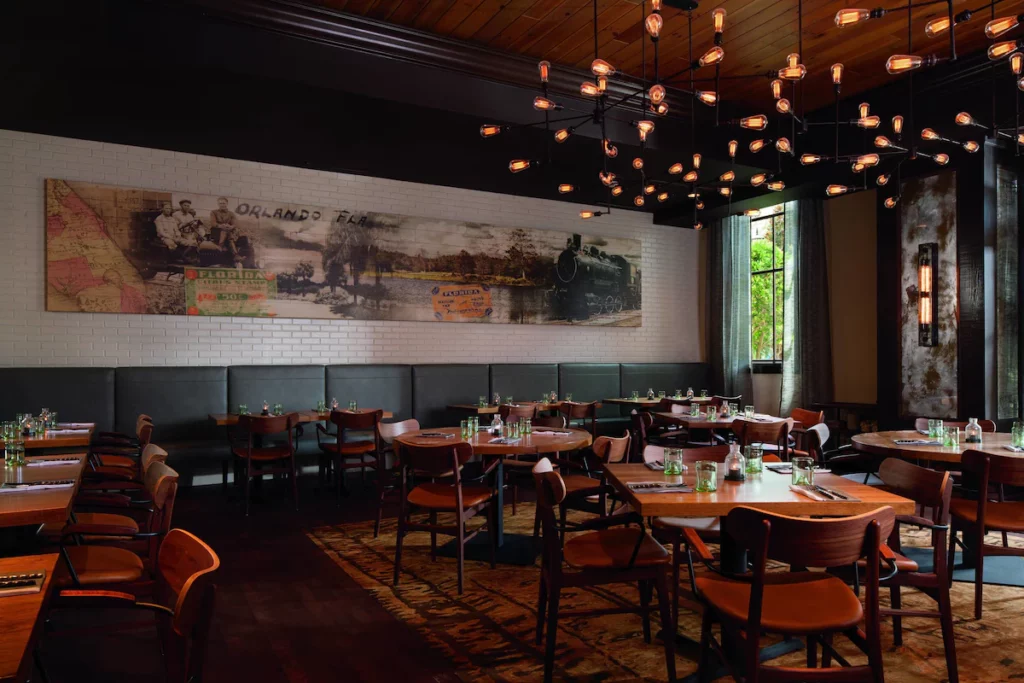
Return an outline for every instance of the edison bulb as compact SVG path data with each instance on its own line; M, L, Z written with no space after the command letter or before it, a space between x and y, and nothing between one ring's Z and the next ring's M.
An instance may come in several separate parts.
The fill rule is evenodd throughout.
M748 148L752 153L756 153L762 150L765 146L767 144L765 140L761 139L757 139L748 144Z
M973 153L977 152L980 148L979 142L974 141L965 141L963 144L963 148L969 153Z
M728 144L728 153L731 158L735 158L738 146L738 141L734 140L730 140Z
M758 173L753 175L750 179L750 184L755 187L758 187L766 181L767 177L766 173Z
M832 79L834 85L841 85L844 71L844 65L841 63L836 63L832 65L830 70Z
M698 100L708 106L713 106L717 105L718 95L716 91L698 91L694 94Z
M838 11L835 17L835 22L836 26L841 28L865 21L869 19L871 14L870 10L866 9L852 8L849 8Z
M663 26L663 19L659 13L653 13L648 15L644 23L647 31L652 39L658 39Z
M636 206L640 207L644 205L645 204L645 200L643 196L641 195L637 195L634 199L633 201Z
M683 169L683 165L677 162L669 167L668 173L673 175L677 174L682 173Z
M735 178L735 171L730 170L720 175L719 180L723 182L732 182Z
M565 183L558 185L558 193L564 194L573 192L575 188L572 184Z
M943 166L948 164L949 160L949 156L944 153L939 153L934 156L933 159L937 164Z
M880 135L874 139L874 145L879 148L887 148L891 146L891 142L886 136Z
M1019 20L1017 16L1010 16L995 19L988 22L985 27L985 33L988 38L993 39L1000 36L1018 26Z
M776 181L772 181L767 184L768 189L775 191L782 191L785 187L785 182L780 180Z
M843 194L847 192L849 188L847 186L835 184L831 184L826 189L826 195L831 197L836 196Z
M768 121L766 116L762 115L755 115L740 119L740 126L747 129L760 131L766 129Z
M923 63L923 58L916 55L892 55L886 62L886 69L889 74L898 74L921 67Z
M933 130L929 128L924 128L921 132L921 138L925 140L936 140L941 137Z
M480 135L485 138L490 137L496 136L502 132L502 127L498 125L490 124L485 124L480 127Z
M637 170L643 169L644 164L643 159L639 157L635 157L632 162L632 167Z
M554 134L554 138L558 143L562 143L570 137L571 133L570 129L560 129Z
M724 50L719 46L715 46L703 54L698 60L699 66L703 67L712 65L721 62L724 57Z
M791 106L789 100L785 98L780 98L776 104L776 108L779 113L786 114L791 111Z
M897 135L901 135L903 127L904 119L902 115L897 115L892 118L892 128L893 132Z
M665 87L659 84L655 84L648 90L648 95L652 103L656 104L661 103L665 98L666 92Z
M724 8L716 8L712 13L714 31L717 33L722 33L724 29L724 23L727 13Z
M698 175L697 171L692 170L683 176L683 181L690 183L694 182L698 179Z
M821 156L817 154L811 154L807 153L800 156L800 163L803 165L812 165L818 163L822 160Z
M928 37L935 37L943 33L949 29L951 24L948 16L947 16L934 19L928 22L925 27L925 32Z
M518 173L529 168L530 166L530 160L525 160L520 159L518 160L512 160L509 164L509 170L513 173Z
M591 65L591 71L596 76L608 76L613 75L616 71L612 65L606 61L601 59L594 59Z
M772 95L774 99L778 100L781 96L781 91L783 83L780 79L773 79L770 84Z
M890 209L894 208L898 200L894 195L893 197L889 197L885 199L884 204L886 208Z
M776 141L775 146L777 150L782 153L790 153L792 149L790 142L787 137L781 137Z
M890 178L890 174L885 174L883 173L878 176L875 181L878 186L884 186L888 183Z

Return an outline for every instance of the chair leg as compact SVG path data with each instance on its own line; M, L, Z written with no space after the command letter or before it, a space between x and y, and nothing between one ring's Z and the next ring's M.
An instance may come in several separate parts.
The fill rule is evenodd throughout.
M949 546L947 562L947 567L948 579L946 583L948 587L952 587L957 535L957 528L954 520L951 520L951 526L949 540Z
M431 545L431 561L435 562L437 558L437 532L432 529L430 533ZM429 521L430 525L436 527L437 523L437 515L436 511L431 511L429 515Z
M806 664L807 668L812 669L817 668L818 663L817 652L818 641L815 634L809 634L806 638Z
M711 661L712 615L710 609L705 609L702 621L701 636L701 644L698 665L698 680L702 683L709 681L712 673L711 668L712 664Z
M541 645L543 641L544 625L545 615L547 603L547 589L546 582L543 571L539 583L539 593L537 613L536 636L535 641L537 646Z
M974 548L975 558L975 600L974 611L976 620L982 619L983 596L984 552L984 534L982 533L975 539L976 548Z
M402 546L405 533L406 517L406 511L404 502L401 502L398 517L398 524L396 544L395 564L394 571L393 584L396 588L399 584L401 561Z
M678 624L680 591L680 568L682 561L682 552L681 535L677 534L673 541L673 569L672 578L673 622Z
M228 478L228 474L229 464L226 458L222 463L222 490L225 494L227 492Z
M893 615L893 627L894 645L899 646L903 645L902 628L902 617L898 615ZM890 585L891 607L895 610L901 609L901 590L899 585Z
M937 588L937 598L940 614L940 620L947 666L947 675L949 683L959 683L958 671L955 648L955 644L949 588L942 582Z
M290 471L293 500L296 511L298 511L299 503L297 484L297 475L295 458L294 455L291 459L291 467Z
M642 613L643 637L645 643L650 644L651 640L650 611L650 594L648 590L649 586L649 581L643 580L639 580L638 585L640 602Z
M662 625L664 649L669 683L675 683L676 677L675 654L674 650L676 627L676 622L669 603L669 594L667 576L667 572L663 571L658 573L656 581L656 587Z
M547 634L544 665L544 683L552 683L553 675L555 652L557 641L557 626L560 591L558 585L549 587L547 626Z
M378 490L376 515L373 538L378 538L382 520L382 511L386 492L386 488L383 475L378 478Z
M541 518L540 519L539 505L535 511L535 515L533 537L533 541L535 546L537 545L540 534Z
M460 596L464 591L464 570L465 548L465 522L461 515L463 514L460 510L457 514L457 591Z
M492 570L496 568L496 559L498 543L498 537L496 532L498 516L501 512L497 507L493 499L488 506L489 517L487 530L489 543L490 565Z
M250 508L250 489L252 476L251 465L248 461L246 467L246 473L244 481L244 502L245 516L248 517Z
M822 648L821 664L822 668L831 668L832 660L831 650L828 648L832 647L833 641L833 637L832 633L826 633L821 636L823 644L827 646Z

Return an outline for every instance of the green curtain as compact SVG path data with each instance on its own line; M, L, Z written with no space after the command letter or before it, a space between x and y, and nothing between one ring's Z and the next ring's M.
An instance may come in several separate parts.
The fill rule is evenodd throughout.
M731 216L716 221L709 226L708 236L707 301L708 320L707 333L707 346L712 372L712 389L728 396L742 395L745 403L753 403L751 376L750 345L750 239L749 218Z
M783 367L779 415L788 416L794 407L809 408L812 403L832 401L833 392L829 303L824 202L819 199L806 199L787 203L785 207L785 292L783 338Z

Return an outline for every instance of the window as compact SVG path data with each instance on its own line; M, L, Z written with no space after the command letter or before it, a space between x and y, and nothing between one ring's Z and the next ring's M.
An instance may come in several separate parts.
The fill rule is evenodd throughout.
M750 258L751 360L756 364L781 364L783 352L785 221L784 207L780 204L762 209L750 219L751 249Z

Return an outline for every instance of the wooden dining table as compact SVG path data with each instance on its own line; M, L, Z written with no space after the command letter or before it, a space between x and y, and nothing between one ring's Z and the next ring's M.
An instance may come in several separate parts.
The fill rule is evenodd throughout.
M1005 447L1011 446L1011 435L1007 433L983 433L981 444L971 444L964 442L962 433L960 441L956 447L935 446L915 444L897 444L895 440L934 440L915 430L884 431L854 435L851 440L855 450L885 457L897 457L914 461L942 462L947 463L959 463L964 451L975 450L995 455L1024 457L1024 453L1015 453Z
M685 413L657 412L653 415L669 423L684 425L692 429L706 429L713 430L717 429L730 428L736 419L748 419L741 415L726 417L720 417L715 420L708 420L705 412L695 417ZM788 418L763 415L756 415L754 421L767 424L782 422Z
M7 527L35 526L47 523L63 523L68 519L74 497L80 484L85 463L86 453L55 456L34 456L26 458L27 463L61 458L61 464L45 466L28 465L21 467L3 467L0 482L7 484L63 480L72 480L76 483L71 487L30 490L20 490L0 491L0 528ZM76 460L62 460L72 457Z
M310 410L288 411L284 414L295 413L298 415L298 423L303 424L318 422L325 422L330 420L331 411L321 412ZM238 424L239 418L239 413L212 413L207 416L216 426L234 426ZM395 415L390 411L385 410L383 413L383 419L391 419ZM376 409L359 409L354 412L363 413L370 413ZM260 413L253 413L254 416L260 416ZM348 412L350 411L344 410L340 412Z
M35 450L65 448L80 448L89 446L96 426L92 424L86 428L71 430L75 433L66 433L70 430L61 428L45 430L41 433L24 439L24 446L26 450ZM4 442L0 438L0 448L4 448Z
M33 651L42 631L46 607L50 594L53 574L59 560L58 553L0 558L0 574L8 574L44 571L45 575L41 592L20 595L0 596L0 683L23 683L33 678Z
M499 413L499 406L495 404L486 404L482 406L477 404L451 404L446 407L450 410L459 411L481 415L492 415ZM527 406L531 405L535 406L538 411L558 411L563 401L557 401L553 402L549 401L518 401L511 404L518 406Z
M498 457L496 481L504 482L503 461L508 456L552 454L577 450L591 445L594 439L589 432L581 429L547 429L535 430L530 434L522 435L517 443L511 444L492 443L492 440L498 438L482 430L468 439L462 439L460 426L412 431L394 437L396 442L403 445L422 446L436 446L451 445L465 441L473 446L474 453L487 457ZM497 532L499 548L504 542L503 514L498 514L497 519ZM504 510L504 487L499 485L496 492L498 510ZM451 438L422 436L426 433L450 434Z
M657 398L649 398L643 397L636 399L625 397L616 397L603 399L603 402L613 405L627 406L631 406L639 408L643 410L650 410L661 405L662 400L666 400L681 404L688 404L692 403L701 404L706 404L711 403L714 399L710 397L696 397L689 399L684 396L668 396Z

